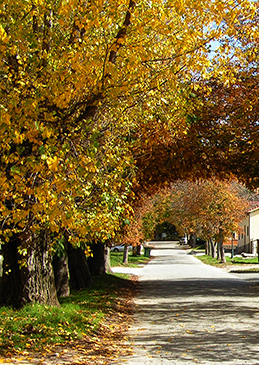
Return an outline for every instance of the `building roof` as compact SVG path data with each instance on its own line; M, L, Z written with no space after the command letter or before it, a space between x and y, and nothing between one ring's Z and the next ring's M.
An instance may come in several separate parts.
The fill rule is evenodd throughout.
M258 209L259 209L259 201L253 201L249 202L249 208L248 213L250 213Z

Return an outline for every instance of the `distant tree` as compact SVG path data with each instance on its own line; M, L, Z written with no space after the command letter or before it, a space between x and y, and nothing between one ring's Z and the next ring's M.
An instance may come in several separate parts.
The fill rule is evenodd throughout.
M179 233L193 236L203 238L209 242L218 242L220 259L224 262L225 260L223 244L232 232L238 231L240 223L245 215L248 204L247 195L247 190L239 184L235 182L228 182L216 180L200 180L195 182L189 181L178 181L174 183L166 190L162 191L153 198L153 211L156 212L160 211L161 217L167 216L168 221L174 222ZM211 252L214 253L213 246Z

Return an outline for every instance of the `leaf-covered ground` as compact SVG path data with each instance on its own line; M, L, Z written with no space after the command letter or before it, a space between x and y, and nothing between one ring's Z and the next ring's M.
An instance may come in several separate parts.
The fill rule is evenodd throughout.
M90 296L77 294L71 304L76 304L77 309L74 314L74 323L71 323L69 318L60 322L55 325L53 323L52 334L50 323L46 319L45 324L43 317L41 327L39 324L39 318L34 317L34 322L25 318L21 321L19 316L22 312L12 312L13 317L10 317L12 309L5 308L1 308L1 322L0 327L1 335L0 352L1 354L0 363L20 363L24 364L29 363L46 365L69 364L73 365L80 364L109 364L111 360L123 355L131 353L131 348L124 344L127 339L127 330L132 320L131 316L134 310L133 298L137 288L137 277L131 277L130 279L122 278L117 278L112 275L113 279L109 290L93 290ZM75 325L81 321L85 322L85 332L80 333L80 328ZM58 332L63 333L63 342L61 337L57 339ZM61 303L61 308L66 308L65 303ZM11 324L19 323L16 327L12 327ZM99 316L100 318L95 324L95 318ZM55 310L50 317L55 317ZM92 298L90 302L87 299ZM89 311L92 306L92 312Z

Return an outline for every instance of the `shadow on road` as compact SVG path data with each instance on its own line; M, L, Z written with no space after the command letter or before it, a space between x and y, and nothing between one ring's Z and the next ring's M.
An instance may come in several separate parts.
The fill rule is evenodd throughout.
M138 328L135 345L146 349L151 357L157 357L166 359L174 364L181 364L190 361L195 361L200 364L220 364L226 362L226 364L235 364L254 363L258 356L259 346L259 329L258 292L257 287L241 280L234 279L210 279L158 280L141 281L138 298L140 303L137 308L137 318L141 319L144 328Z
M152 298L156 297L163 298L170 298L173 302L175 297L179 298L189 297L196 298L194 297L223 296L227 296L229 299L236 296L241 297L251 296L256 297L258 296L259 292L255 291L251 291L251 287L255 286L247 282L234 278L226 278L228 279L220 278L219 280L208 278L209 279L189 278L184 279L160 280L143 280L140 284L140 291L139 298Z

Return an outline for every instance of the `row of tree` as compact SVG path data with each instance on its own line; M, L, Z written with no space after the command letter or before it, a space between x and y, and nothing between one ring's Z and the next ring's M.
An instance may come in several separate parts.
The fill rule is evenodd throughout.
M124 0L115 1L53 0L44 1L2 0L0 7L0 102L0 201L1 241L4 260L2 302L18 306L26 302L58 304L52 260L56 253L67 257L70 246L89 256L88 245L98 242L92 249L98 263L95 267L101 266L104 249L113 240L123 237L134 212L138 210L141 203L139 198L143 192L150 195L160 186L179 178L207 177L213 175L237 173L244 178L250 153L246 149L254 141L256 124L254 106L258 99L251 100L248 90L239 106L233 98L226 100L245 112L249 121L246 138L235 133L235 125L244 120L226 109L225 119L214 118L203 112L217 107L210 80L223 87L223 91L227 96L231 84L239 91L243 84L239 75L244 75L247 91L255 73L252 69L256 55L255 47L250 46L258 41L256 29L257 7L255 2L247 0L241 3L218 0L211 2L184 0L180 2L155 0L151 2ZM222 146L220 131L223 124L231 137ZM217 40L223 41L214 55L210 52L211 42ZM236 164L227 163L231 156L242 161L239 170L235 172ZM258 179L255 169L249 182L254 185ZM249 55L241 51L246 47ZM214 130L210 125L212 118ZM229 54L233 56L230 63Z
M146 204L141 207L141 213L142 211L139 229L142 233L142 240L149 240L154 238L156 225L165 221L174 225L180 236L193 237L198 237L204 239L207 243L207 250L215 258L215 247L217 246L220 259L224 262L225 258L223 243L231 237L233 233L240 233L241 228L239 225L246 215L251 200L258 199L258 195L250 191L240 184L235 181L229 182L209 179L211 180L185 181L178 181L174 183L168 188L162 190L154 196L146 200Z

